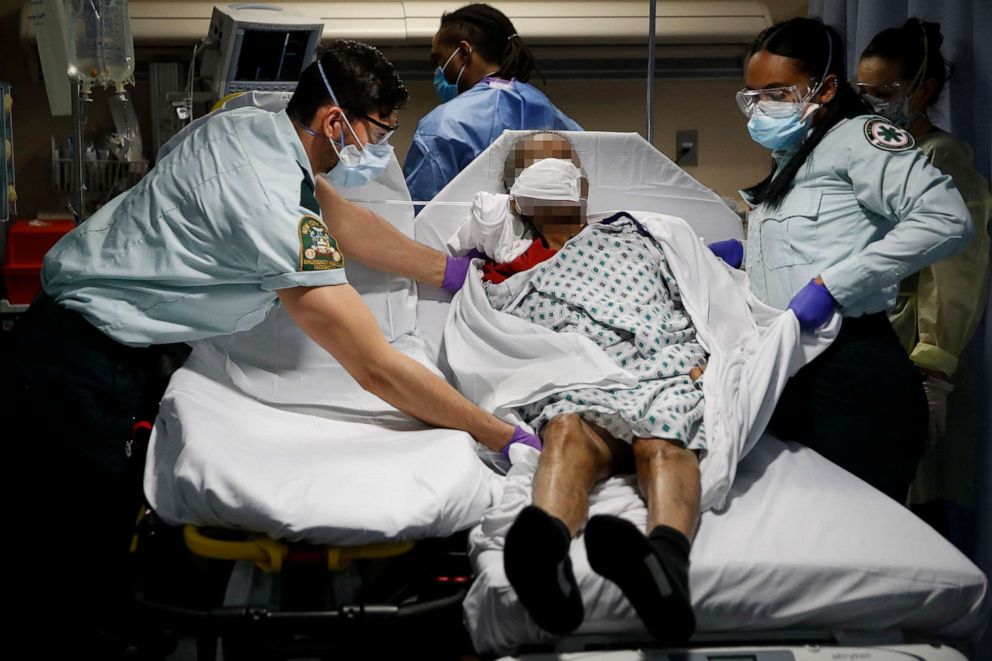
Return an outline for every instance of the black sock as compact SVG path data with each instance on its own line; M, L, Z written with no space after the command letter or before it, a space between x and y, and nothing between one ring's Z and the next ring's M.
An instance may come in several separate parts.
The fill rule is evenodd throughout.
M570 548L572 537L571 532L565 523L559 518L549 514L545 513L547 517L560 534L560 538L562 541L564 546L565 552Z
M648 540L655 549L673 561L677 562L681 569L688 569L691 544L687 537L676 528L662 524L655 527L648 535Z
M586 541L587 555L593 570L617 584L627 597L649 631L658 641L668 644L683 644L695 630L695 622L688 589L689 540L680 532L668 526L658 526L647 537L633 524L618 517L599 515L590 519L586 529Z
M508 578L522 604L541 628L556 634L570 633L581 624L584 614L580 592L572 570L569 554L572 535L563 521L532 505L523 509L508 532L504 549L504 567Z

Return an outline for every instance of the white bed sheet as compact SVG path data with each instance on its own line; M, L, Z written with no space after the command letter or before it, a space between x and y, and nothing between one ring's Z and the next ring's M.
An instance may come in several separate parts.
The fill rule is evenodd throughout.
M725 511L704 513L691 555L690 583L699 632L775 631L788 628L875 631L896 629L963 639L977 637L988 620L987 579L962 553L908 510L809 449L765 435L742 462ZM528 616L504 576L502 550L491 548L477 526L470 536L476 580L463 606L467 627L479 652L510 653L522 645L551 640ZM572 542L571 557L584 600L586 618L578 633L645 632L640 621L616 586L590 570L581 536ZM645 527L646 509L631 478L612 478L599 487L591 502L591 514L612 513ZM504 488L504 500L519 498L520 484Z
M351 397L339 399L345 405L332 409L290 410L257 400L236 387L227 375L224 354L209 345L199 345L185 366L175 374L160 407L146 468L145 491L151 506L168 524L188 523L256 531L276 538L320 544L355 545L384 541L446 536L475 524L501 491L502 479L479 460L472 437L462 432L428 428L396 411L386 416L388 405L358 388ZM362 414L372 413L379 424L357 421Z

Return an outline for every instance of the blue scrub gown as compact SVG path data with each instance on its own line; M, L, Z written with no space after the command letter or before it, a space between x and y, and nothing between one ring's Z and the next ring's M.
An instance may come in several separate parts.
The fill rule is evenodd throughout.
M502 134L505 129L515 130L544 129L577 131L583 128L555 107L547 97L532 85L515 80L484 78L474 86L451 100L436 107L419 122L404 164L404 173L413 201L429 201L439 192L463 169Z

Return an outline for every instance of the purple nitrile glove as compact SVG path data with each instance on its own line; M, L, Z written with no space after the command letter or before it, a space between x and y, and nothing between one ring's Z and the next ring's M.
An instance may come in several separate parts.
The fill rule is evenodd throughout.
M466 278L471 262L475 258L484 258L487 256L483 252L473 249L463 256L458 256L454 257L450 256L446 257L445 270L442 285L444 289L453 294L457 293L462 287Z
M825 285L818 283L813 279L794 296L787 309L792 310L799 321L801 329L806 330L816 329L828 322L837 307L836 301Z
M735 269L739 269L743 261L744 251L742 241L733 239L711 243L707 246L716 256Z
M509 450L512 445L519 443L529 446L539 451L544 447L539 437L525 430L519 426L515 426L513 435L508 443L502 448L500 452L507 461L510 461L509 454Z

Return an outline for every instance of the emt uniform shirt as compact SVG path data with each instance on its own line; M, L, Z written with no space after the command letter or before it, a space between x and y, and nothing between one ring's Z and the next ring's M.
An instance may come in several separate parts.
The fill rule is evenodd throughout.
M749 214L745 260L751 286L758 299L782 310L809 281L819 275L847 318L888 310L894 305L899 282L910 274L963 248L973 230L968 210L950 178L934 168L916 146L910 134L877 117L863 116L841 121L826 134L796 174L793 186L777 209L762 203ZM792 154L788 152L772 153L780 167Z
M543 93L530 84L518 81L487 77L453 99L436 107L419 121L410 147L404 162L403 171L413 201L430 201L458 174L506 130L536 130L540 129L578 131L583 128L555 107Z
M346 283L343 255L322 221L309 160L285 110L276 113L256 108L241 108L216 114L192 132L132 189L118 196L55 245L45 257L42 278L44 291L61 305L82 315L94 326L120 343L137 346L188 341L246 330L260 323L277 300L276 290L300 286L313 287Z

